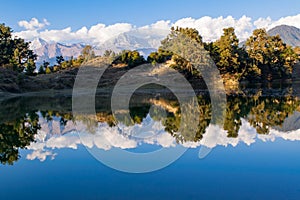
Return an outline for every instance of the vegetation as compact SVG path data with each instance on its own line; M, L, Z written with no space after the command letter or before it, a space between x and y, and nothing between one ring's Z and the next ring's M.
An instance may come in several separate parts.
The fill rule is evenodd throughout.
M284 44L279 36L269 36L265 29L258 29L253 31L253 35L246 41L246 50L250 59L251 64L247 67L252 71L258 76L263 76L269 80L272 79L272 76L276 75L281 78L281 77L290 76L292 72L292 67L297 60L297 56L291 47Z
M13 164L13 162L19 159L19 148L23 149L27 146L34 141L34 137L39 129L40 129L40 125L38 123L38 115L34 112L30 112L18 119L13 122L7 122L0 125L0 162L3 164Z
M20 72L24 72L29 75L33 75L35 68L36 70L35 61L37 57L33 52L33 51L29 49L29 43L24 41L23 39L17 37L13 38L11 28L7 26L4 25L6 24L0 24L0 67L10 68L16 71Z
M144 58L140 55L138 51L135 51L123 50L120 54L116 56L116 58L113 62L112 64L116 64L114 65L120 64L124 64L128 66L129 67L134 67L145 63L146 62Z
M224 79L235 79L236 81L249 80L269 80L287 78L291 78L292 69L293 65L298 61L297 51L299 55L299 48L294 49L283 42L279 36L269 36L265 29L258 29L253 31L253 35L247 40L245 45L239 48L239 41L232 27L225 28L222 36L216 41L207 43L203 42L201 37L196 29L190 28L177 28L172 28L166 40L162 41L162 45L168 38L172 38L180 33L188 36L206 49L215 63ZM177 55L159 49L158 51L150 54L148 58L148 62L157 63L165 62L167 59L172 61L171 67L188 72L194 75L197 74L189 62Z
M223 35L214 42L205 43L196 28L171 28L171 33L162 43L179 34L185 34L208 51L224 79L232 79L237 81L250 80L271 80L278 79L282 80L291 76L293 65L299 60L300 48L293 48L287 45L277 36L269 36L264 29L256 29L243 46L239 46L239 41L232 27L223 30ZM288 116L300 106L299 100L289 93L283 96L268 96L258 93L247 96L228 95L227 99L225 120L222 128L227 131L228 137L237 137L242 123L242 119L246 119L253 128L260 134L268 134L271 127L280 127ZM212 106L208 96L203 95L198 97L199 110L201 114L198 120L198 131L191 130L183 135L178 134L181 116L179 105L177 101L169 101L164 99L148 98L144 99L141 107L130 107L130 112L133 122L140 123L146 117L152 104L162 108L166 111L166 116L154 116L153 119L162 122L166 129L179 143L201 140L212 119L211 112ZM0 163L5 164L11 164L19 158L19 150L24 148L34 141L34 137L40 128L38 121L39 117L36 110L27 110L12 120L7 120L9 114L16 111L7 112L4 108L0 125ZM12 81L7 79L8 84L20 84L31 81L23 77L36 75L36 55L29 48L29 43L19 38L12 38L12 29L0 23L0 67L14 70L17 78ZM146 60L136 51L125 50L119 53L108 50L101 56L113 59L111 67L114 73L118 71L117 67L132 68L145 63L166 63L171 67L191 76L201 76L190 62L175 54L159 48L157 52L152 52ZM62 56L57 56L55 66L46 61L39 67L38 74L49 74L72 68L77 68L85 62L97 58L91 46L87 45L77 58L66 59ZM60 122L62 126L66 125L67 120L74 120L70 113L61 113L47 110L39 113L48 121L52 121L54 116L61 116ZM96 114L98 122L106 122L111 126L115 126L116 122L110 110L97 109L102 110ZM29 105L24 104L35 100L22 100L22 109L29 109L40 104ZM63 100L50 103L52 107L67 102ZM74 81L76 73L63 77ZM82 118L83 123L93 125L90 120ZM109 103L101 102L101 106L111 104L108 97ZM128 119L124 119L124 124L130 124ZM116 80L109 79L109 85ZM60 84L65 85L71 81L67 81ZM153 112L162 113L159 109ZM49 99L43 100L49 104ZM69 101L69 108L73 104ZM126 70L119 74L124 75ZM41 75L34 78L45 77Z
M279 36L271 36L263 29L254 30L252 36L249 37L243 46L239 46L240 42L235 33L234 28L230 27L223 30L223 35L217 40L213 42L203 42L201 36L197 30L192 28L188 28L172 27L169 35L162 41L162 45L178 35L183 34L193 40L207 51L219 70L225 84L233 82L237 84L242 81L246 80L263 82L261 81L283 80L291 77L293 66L298 61L300 53L299 47L293 48L285 44ZM79 67L85 62L101 56L96 56L92 46L88 45L84 47L80 55L76 58L72 57L66 60L62 55L56 57L56 65L51 65L46 60L39 68L37 73L35 61L37 57L29 47L29 43L20 38L13 38L11 28L0 23L0 67L9 68L21 74L20 77L25 75L48 74ZM160 47L158 51L150 53L146 60L138 51L124 50L118 53L108 50L105 51L101 57L110 58L112 62L112 66L124 67L126 66L130 68L146 63L150 63L154 64L161 63L166 63L171 67L184 74L188 80L196 77L201 79L201 74L196 70L192 64L183 58L171 52L165 51Z
M97 111L96 118L96 122L94 116L84 115L75 119L70 110L72 103L72 98L68 97L55 97L51 98L41 98L31 97L8 99L1 102L0 127L0 162L3 164L12 164L20 158L19 153L20 149L24 149L32 143L41 126L38 118L43 117L48 123L57 118L62 128L66 126L68 121L81 121L88 129L91 134L98 126L97 122L106 123L110 126L116 126L116 121L110 109L105 106L110 99L109 97L105 101L101 101L95 106ZM260 92L241 96L233 95L227 96L226 112L224 118L223 128L227 133L227 137L237 137L242 124L242 120L246 121L254 128L258 134L269 134L270 130L275 128L280 128L283 124L285 119L292 114L295 110L299 110L300 102L298 98L292 96L292 92L287 89L285 95L275 96L267 96ZM155 105L155 109L150 114L153 120L162 122L167 132L175 138L178 143L182 143L192 141L196 142L201 140L206 132L211 122L212 115L212 106L208 95L202 95L198 97L198 101L200 114L198 121L198 130L189 130L183 134L178 133L181 122L181 113L179 104L177 100L162 97L158 98L146 96L135 95L132 100L129 107L131 119L125 119L120 123L133 125L125 120L133 120L134 123L140 124L149 112L151 105ZM134 98L138 98L139 105L137 105ZM161 114L163 109L167 114ZM10 112L13 110L18 110L18 112ZM188 130L188 124L184 125ZM37 108L43 109L38 112ZM57 109L61 111L52 110L50 109Z
M148 57L147 58L147 62L154 64L161 63L163 63L171 59L173 54L172 52L163 51L162 49L158 49L158 50L159 51L150 53Z

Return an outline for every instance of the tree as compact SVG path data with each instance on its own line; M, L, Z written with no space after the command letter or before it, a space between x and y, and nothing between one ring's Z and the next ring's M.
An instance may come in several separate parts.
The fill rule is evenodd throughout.
M11 60L14 54L14 44L11 33L13 32L10 27L4 25L6 24L0 24L0 66L7 66L10 64L10 60Z
M300 47L298 46L294 48L294 52L298 55L298 60L300 57Z
M64 62L64 59L62 55L58 56L56 56L57 67L56 65L54 71L57 71L62 69L62 62Z
M114 58L116 55L116 53L114 51L110 50L105 50L104 54L102 55L105 57L110 57Z
M292 71L292 67L296 61L297 57L293 49L285 44L282 40L279 35L273 36L268 35L265 29L257 29L253 31L253 35L246 41L246 49L250 58L252 63L250 67L256 71L259 75L262 74L266 78L270 80L273 76L277 76L280 78L286 76L290 76Z
M56 56L56 61L59 66L61 65L61 64L64 60L63 56L61 54L60 56Z
M171 38L179 34L183 34L196 41L197 43L202 44L203 44L202 37L199 33L195 28L189 28L175 27L177 28L173 27L171 29L171 33L169 34L167 39L170 38ZM163 40L162 43L164 42Z
M171 60L173 53L171 52L161 50L163 49L158 49L158 51L156 52L151 52L147 58L147 62L154 64L159 63L163 63L167 61L167 60Z
M52 73L52 69L51 71L50 67L48 67L45 69L45 73L48 74Z
M47 74L51 73L51 71L49 67L50 63L44 60L42 65L40 66L39 70L39 74L43 74L47 73Z
M218 60L216 64L221 72L221 73L225 73L228 72L233 74L238 72L238 69L240 65L239 52L239 41L236 35L235 36L234 28L230 27L231 28L227 28L223 29L223 34L220 39L211 45L211 49L217 51L219 55Z
M45 72L47 74L51 73L52 71L50 68L50 63L46 61L43 61L42 67L41 65L39 72L40 70L41 73Z
M216 46L214 42L207 42L209 43L204 43L204 46L205 50L209 52L210 56L214 62L214 63L218 63L220 60L219 48Z
M171 29L171 33L161 42L163 46L168 43L168 41L172 40L172 38L176 38L179 35L183 35L188 37L186 38L189 38L195 41L199 44L203 46L204 45L201 36L197 30L193 28L187 28L175 27L177 28L172 27ZM192 64L185 59L178 55L170 53L171 52L166 52L166 54L171 55L172 55L172 60L174 64L173 64L170 66L176 69L181 70L185 73L187 74L198 75L198 71L194 70Z
M146 62L145 61L144 57L140 55L138 51L123 50L120 54L113 62L113 64L125 64L129 66L127 67L134 67L142 64Z
M83 49L81 53L82 55L84 60L88 60L94 58L95 56L95 54L93 50L92 51L92 46L90 45L86 45Z
M115 59L117 56L117 55L114 51L110 50L105 50L104 55L103 53L103 57L108 58L110 61L111 63L114 59L115 61Z
M24 39L18 38L12 38L12 31L10 27L5 26L5 24L0 24L0 66L6 67L10 67L16 71L21 72L25 71L28 75L32 75L35 69L35 61L37 57L37 56L33 51L29 49L29 43L24 41Z
M74 59L72 55L69 60L66 60L61 63L61 68L64 69L69 68L73 66L73 63Z
M26 74L29 75L33 75L37 73L35 73L36 67L36 65L33 59L29 59L27 63L25 63Z
M286 67L287 72L291 74L292 73L292 69L294 65L299 59L299 57L295 50L292 50L294 49L290 46L287 46L285 50L283 51L282 55L284 59L284 64Z
M45 71L45 67L44 69L43 65L41 65L38 71L38 74L45 74L46 72Z

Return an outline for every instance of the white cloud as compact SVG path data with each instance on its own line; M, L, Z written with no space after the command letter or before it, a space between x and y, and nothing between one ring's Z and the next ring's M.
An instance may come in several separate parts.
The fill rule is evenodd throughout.
M283 17L276 21L272 21L274 22L268 27L267 28L269 29L279 25L285 25L294 26L298 28L300 28L300 14L297 15L293 16L291 16Z
M161 20L159 21L158 21L150 25L148 25L138 28L141 30L147 30L151 29L160 30L170 30L170 29L172 25L170 20Z
M43 19L43 22L39 22L38 19L34 18L33 18L29 21L23 20L18 22L18 25L21 27L23 27L28 30L35 30L43 28L48 25L50 25L50 23L45 19Z
M268 28L272 23L272 19L269 17L265 18L259 18L258 20L254 21L254 26L255 24L256 28Z
M275 27L275 26L284 25L294 26L298 28L300 28L300 14L293 16L289 16L283 17L278 20L275 21L270 18L271 17L264 18L260 18L254 22L254 25L258 28L266 28L268 30Z
M118 23L110 25L106 25L101 23L96 24L90 27L83 27L77 30L72 30L70 26L63 29L51 30L40 30L50 23L45 19L41 23L36 18L32 18L29 22L24 20L19 22L19 26L20 26L26 29L23 31L17 32L14 34L27 40L32 40L38 37L50 42L71 43L80 42L99 46L108 40L114 38L120 34L129 32L141 38L153 40L149 42L155 46L159 45L159 40L162 36L166 36L169 31L171 26L175 26L196 28L202 36L204 41L213 41L219 38L223 34L223 28L234 27L237 35L241 42L243 41L251 35L253 30L257 28L264 28L269 29L282 24L291 25L300 28L300 13L299 15L283 17L278 20L273 20L269 17L265 18L260 18L254 21L250 17L244 16L240 18L235 18L231 16L224 17L222 16L214 18L206 16L196 19L190 17L181 19L173 23L169 20L161 20L149 25L138 27L128 23Z
M196 28L199 32L203 38L204 41L213 41L217 39L222 35L223 31L224 28L233 27L236 29L236 33L238 37L242 40L246 39L253 29L253 26L251 22L251 18L244 16L239 19L236 19L231 16L225 17L212 18L208 16L203 17L198 19L188 18L181 19L174 23L174 26L185 27L189 27Z

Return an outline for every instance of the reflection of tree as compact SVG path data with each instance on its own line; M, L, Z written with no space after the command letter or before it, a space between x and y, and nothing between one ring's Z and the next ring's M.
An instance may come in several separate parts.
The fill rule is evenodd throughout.
M19 159L19 148L23 149L27 146L34 141L34 137L40 127L38 123L39 116L35 112L31 112L13 122L14 123L8 122L0 124L0 162L3 164L13 164L13 162Z
M211 122L212 114L212 106L208 95L203 95L198 97L199 118L195 119L188 116L183 133L180 133L181 119L182 118L181 109L186 107L193 106L188 103L184 103L181 108L178 102L177 100L168 96L156 98L142 95L137 95L136 99L132 100L129 107L130 119L126 119L119 121L125 125L140 124L149 112L153 120L162 122L166 131L174 137L178 143L182 143L190 141L200 141L205 133L207 128ZM227 131L228 137L237 137L241 124L242 118L248 121L256 130L258 134L269 134L270 128L281 126L286 118L298 108L300 104L297 98L289 94L273 96L263 94L264 92L257 93L244 95L231 95L227 96L226 113L223 129ZM11 164L19 158L19 150L24 148L34 141L34 137L40 127L36 110L31 109L23 110L17 115L8 115L6 121L3 112L0 123L0 162L3 164ZM93 133L98 126L98 122L106 123L110 126L114 126L117 123L111 111L106 107L98 107L97 115L78 115L75 120L70 111L65 110L59 111L48 110L39 112L46 121L59 120L61 126L66 126L69 120L80 123L86 126L86 131ZM194 121L198 120L198 129L190 127L188 122ZM8 110L14 109L8 106L7 106ZM21 108L16 108L16 110L21 110ZM117 111L122 114L123 111Z
M248 119L251 125L255 128L256 128L257 133L262 134L268 134L271 127L277 126L281 126L286 118L296 110L296 109L299 105L299 103L298 99L291 96L285 96L283 97L272 97L264 98L262 97L257 100L251 108Z
M268 134L270 127L281 126L286 118L295 111L300 104L298 99L288 94L284 96L264 96L260 93L248 96L238 95L233 95L227 96L226 114L223 128L227 131L228 137L237 137L241 124L241 118L248 120L251 125L255 128L258 134ZM163 123L166 131L176 138L177 142L196 141L201 140L211 120L211 104L207 96L199 96L198 101L200 114L199 118L198 131L189 130L183 134L179 133L180 122L181 118L180 113L180 109L173 109L177 112L167 112L167 116ZM161 105L167 104L167 100L161 100L165 103L161 103ZM194 118L189 120L195 120Z
M47 120L48 121L52 121L53 119L53 117L59 117L60 119L60 124L64 126L66 125L68 120L72 120L73 118L72 114L67 112L61 112L50 110L46 110L48 111L40 111L41 114L43 118Z
M238 136L238 132L241 125L241 117L245 117L249 112L250 108L247 105L248 102L246 101L249 99L241 96L240 97L236 96L228 96L227 99L226 112L224 124L223 128L227 131L228 137L236 137Z
M290 95L280 96L261 96L261 93L257 93L257 94L245 97L246 96L227 96L227 106L224 127L228 134L228 137L237 137L239 129L241 125L241 118L244 118L249 121L250 125L254 127L258 134L265 134L269 133L270 128L276 126L281 126L288 115L293 113L299 105L298 99Z
M134 122L135 123L140 124L142 122L143 118L145 118L146 117L148 112L149 112L150 106L150 104L145 105L136 107L131 107L130 110L130 115L132 118Z
M169 133L176 138L177 142L181 142L181 143L189 141L198 141L202 139L205 132L211 120L211 104L209 99L208 96L199 96L198 99L198 103L199 107L200 115L198 119L188 119L188 122L191 122L193 120L199 120L198 126L196 130L189 129L189 124L183 124L184 128L184 133L178 133L180 125L181 125L181 121L180 109L176 109L179 111L175 113L169 113L164 123L165 129ZM186 105L182 105L185 106L189 106L187 103Z

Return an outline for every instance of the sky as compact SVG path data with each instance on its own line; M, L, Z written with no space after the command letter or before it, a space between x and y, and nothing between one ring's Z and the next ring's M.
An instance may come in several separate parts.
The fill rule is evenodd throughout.
M150 24L160 20L168 20L175 21L179 19L187 17L198 18L205 16L217 17L230 15L236 18L240 18L244 15L248 16L254 19L261 17L265 18L269 16L275 20L288 15L295 15L300 13L300 4L298 0L287 0L283 1L277 0L253 0L249 1L231 0L165 0L153 0L149 1L131 0L124 1L120 0L115 0L111 1L107 0L95 0L73 1L67 0L63 1L59 0L44 1L36 0L16 0L12 1L0 0L1 4L0 21L14 28L15 32L21 30L18 26L17 22L21 20L29 20L34 17L38 19L46 18L52 24L48 27L61 29L70 26L75 30L83 26L90 26L98 23L111 24L121 22L130 23L139 26Z
M0 23L4 23L12 28L18 36L31 40L36 37L40 37L48 41L62 42L75 41L85 41L92 38L103 41L110 37L139 27L150 26L154 24L156 28L169 29L172 25L184 26L186 25L198 29L203 36L204 40L214 40L222 33L222 29L229 25L239 29L237 35L242 39L246 38L254 29L262 27L269 28L279 24L278 21L295 26L300 28L300 5L299 0L287 0L283 1L275 0L253 0L249 1L231 0L179 0L175 1L167 0L156 0L146 1L130 0L124 1L118 0L110 1L106 0L64 1L54 0L50 1L30 0L26 1L22 0L8 1L0 0L1 9L0 16Z

